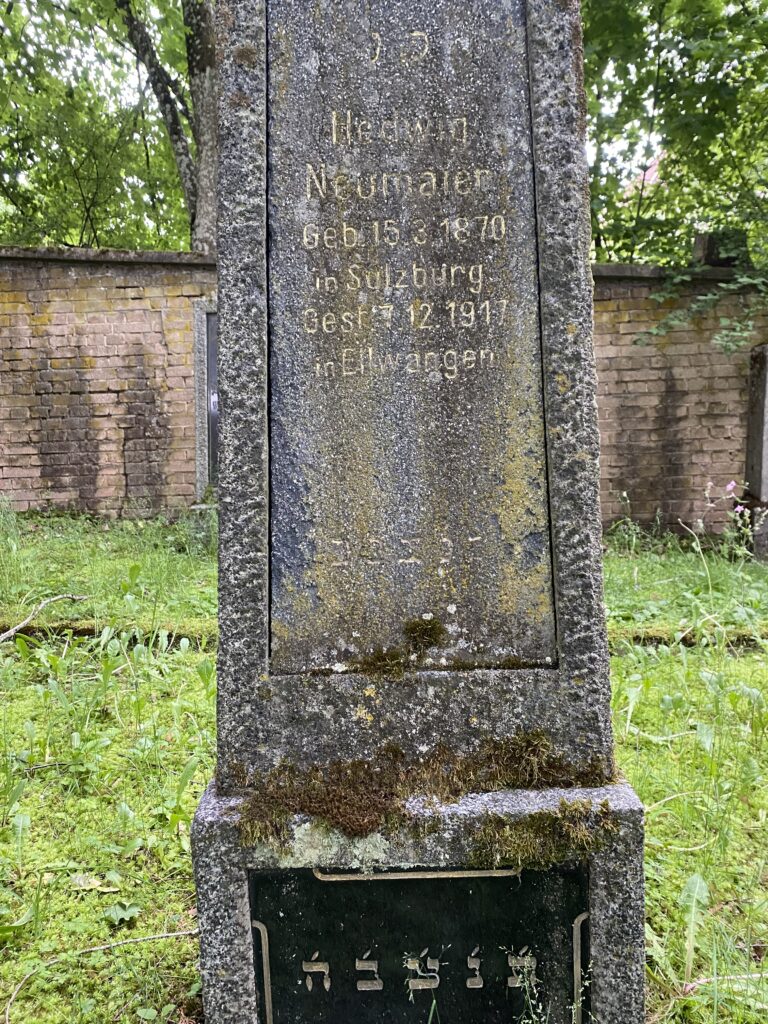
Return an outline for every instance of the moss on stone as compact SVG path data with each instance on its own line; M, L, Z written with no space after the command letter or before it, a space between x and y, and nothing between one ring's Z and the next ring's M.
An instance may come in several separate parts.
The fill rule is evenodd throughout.
M469 862L472 867L490 869L503 867L545 869L569 859L586 857L603 846L610 836L616 833L618 825L610 815L609 805L605 801L595 810L590 800L569 801L563 799L557 811L537 811L515 822L501 815L490 814L485 817L474 839Z
M241 834L245 844L264 842L283 848L289 843L291 817L301 813L355 838L382 831L387 832L417 821L404 807L410 797L422 796L444 803L454 802L469 793L484 793L513 789L604 785L611 775L602 762L591 763L585 768L574 767L553 749L552 739L539 730L503 739L484 737L475 753L459 756L441 743L420 759L410 761L396 745L382 746L370 760L335 761L327 765L302 768L285 763L264 774L247 779L248 794L241 812Z
M429 648L438 646L446 640L446 631L443 625L435 616L428 619L422 618L412 619L403 624L403 633L409 650L419 656L423 655Z
M380 646L369 652L359 655L350 661L350 665L358 672L369 675L385 675L391 678L402 676L407 669L417 669L429 649L445 642L447 635L444 625L433 615L430 619L420 618L409 620L404 623L402 629L404 640L403 646L386 648Z

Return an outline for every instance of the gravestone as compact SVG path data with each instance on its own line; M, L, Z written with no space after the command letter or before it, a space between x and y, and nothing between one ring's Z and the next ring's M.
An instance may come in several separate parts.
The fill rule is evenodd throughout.
M217 7L220 78L220 633L217 773L194 818L193 836L206 1018L211 1024L436 1021L637 1024L643 1020L642 809L633 791L615 779L601 576L598 460L579 12L575 0L433 0L429 4L396 0L219 0Z

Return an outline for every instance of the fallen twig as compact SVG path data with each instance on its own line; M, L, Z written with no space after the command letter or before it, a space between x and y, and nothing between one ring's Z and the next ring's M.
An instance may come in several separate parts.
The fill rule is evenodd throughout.
M36 967L25 975L13 991L5 1007L5 1024L11 1024L11 1011L13 1004L25 984L36 974L41 970L54 966L72 957L78 957L97 952L106 951L124 946L174 938L194 936L199 933L199 928L178 932L162 933L148 936L133 938L86 948L65 953L57 957L44 962Z
M37 615L47 606L53 603L63 600L67 600L75 602L84 601L88 599L88 595L62 594L45 599L36 606L27 618L20 623L0 635L0 643L10 640L32 622Z
M697 989L704 985L733 981L743 981L760 980L766 977L766 972L753 972L748 974L726 975L710 978L700 978L694 981L686 983L683 987L682 991L682 995L687 996L695 993Z

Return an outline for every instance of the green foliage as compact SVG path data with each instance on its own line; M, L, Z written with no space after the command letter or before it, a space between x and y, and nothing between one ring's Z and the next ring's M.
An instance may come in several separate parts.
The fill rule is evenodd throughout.
M583 0L586 78L592 157L592 216L596 259L687 266L695 231L745 230L754 262L760 269L768 263L767 203L768 139L764 110L768 75L768 0ZM187 246L189 228L178 173L155 97L129 43L116 0L11 0L0 5L0 237L4 242L151 248ZM190 108L181 0L133 0L132 9L148 28L161 63L168 70L183 119ZM726 342L741 344L749 330L740 322L722 325ZM760 271L740 286L755 283L768 290Z
M174 162L160 115L146 77L126 43L125 30L112 0L98 0L85 4L69 0L17 0L0 5L0 241L24 245L56 244L130 248L182 248L188 245L189 226ZM162 17L151 3L136 3L137 11L146 15L163 59L182 76L185 67L184 38L179 3L164 4Z
M592 216L596 259L686 265L690 262L695 230L746 229L751 255L758 266L768 263L768 193L768 135L765 112L768 71L768 0L584 0L585 58L590 133L592 145Z
M80 954L91 947L195 927L194 897L189 850L189 819L214 763L214 672L212 650L200 650L215 633L215 565L211 555L188 553L185 528L162 522L107 523L80 517L16 517L0 515L0 541L10 553L0 570L12 590L2 616L18 622L39 596L74 590L89 594L87 632L79 634L79 605L56 604L40 614L47 628L0 645L0 999L0 1014L15 985L34 970L11 1009L10 1024L106 1024L114 1020L200 1021L197 941L189 937ZM708 547L626 528L609 542L606 567L618 761L647 807L647 943L650 1019L660 1024L764 1024L768 1007L766 861L768 702L768 569L743 556L739 543ZM531 1009L529 1021L547 1018ZM177 622L176 633L160 623Z

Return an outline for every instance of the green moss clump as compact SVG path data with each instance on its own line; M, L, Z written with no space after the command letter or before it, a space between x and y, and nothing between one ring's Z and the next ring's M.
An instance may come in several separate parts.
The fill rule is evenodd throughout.
M420 618L407 621L402 628L408 649L418 656L422 656L429 648L438 646L446 640L446 631L443 624L434 616L428 619Z
M502 816L490 814L486 816L475 838L470 857L471 866L484 869L493 869L505 866L521 870L526 868L545 869L567 860L585 857L604 845L608 838L618 831L618 825L612 817L606 801L595 810L590 800L562 801L557 811L538 811L516 822Z
M397 678L402 676L407 669L417 669L428 650L445 642L447 634L443 624L433 616L428 619L420 618L406 621L403 625L404 646L387 648L379 646L372 651L358 656L351 660L350 664L355 671L370 675L379 674Z
M241 832L244 843L265 842L284 848L289 842L291 817L304 814L352 837L361 837L414 822L404 807L409 797L422 796L444 803L455 801L470 792L483 793L509 789L603 785L612 775L600 761L579 770L554 751L551 740L540 730L500 740L487 736L475 752L460 756L441 743L420 759L409 761L401 749L392 744L381 747L370 760L335 761L327 765L304 768L282 763L270 772L247 779L248 796L241 812Z
M402 754L390 749L374 766L369 761L355 760L302 770L290 764L280 765L257 782L241 814L241 834L244 842L262 841L284 848L288 843L290 818L296 814L309 815L343 831L346 835L361 837L382 829L397 804L397 792L401 774L399 764Z
M358 656L352 662L356 671L369 675L381 674L391 677L398 678L402 676L407 665L407 659L404 651L399 648L386 648L379 646L372 651Z

